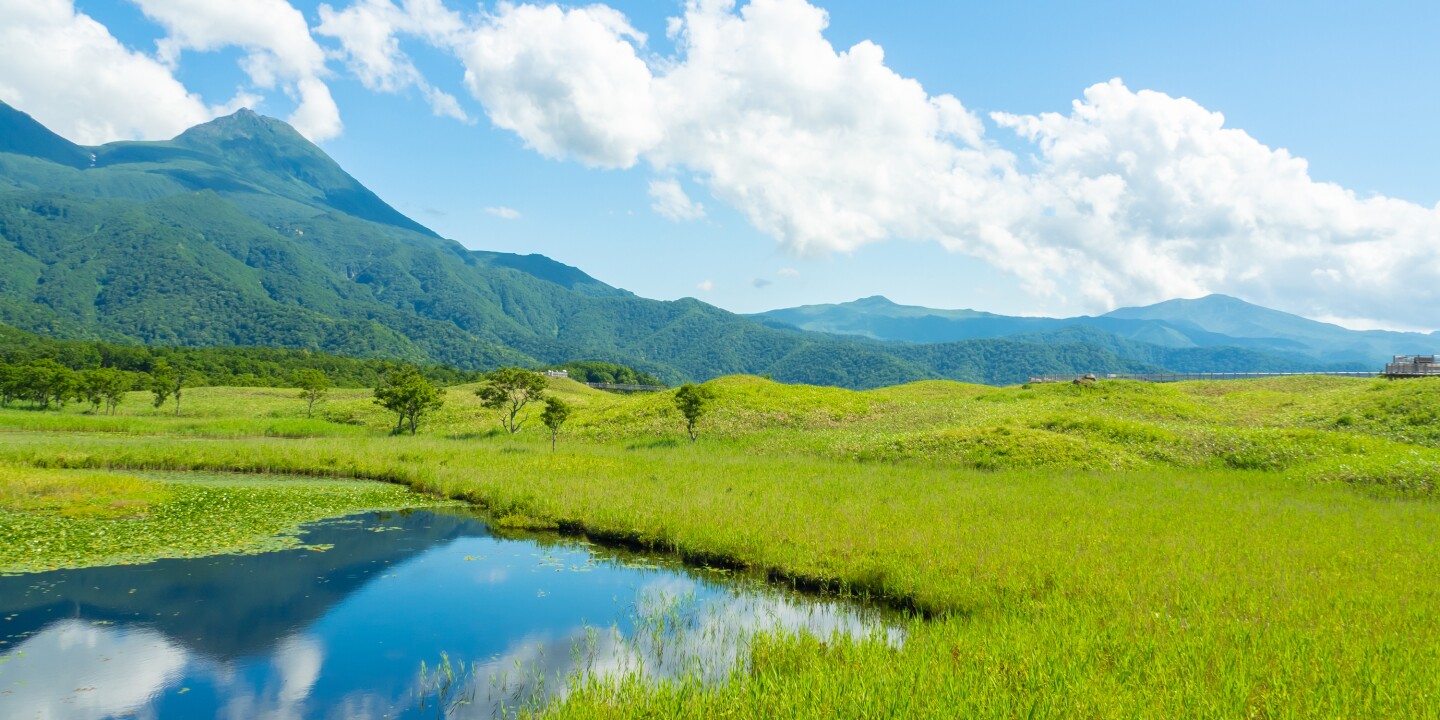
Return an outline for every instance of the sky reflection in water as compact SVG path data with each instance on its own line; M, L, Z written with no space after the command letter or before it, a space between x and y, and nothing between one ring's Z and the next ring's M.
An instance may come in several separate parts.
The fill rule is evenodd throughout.
M108 717L254 719L435 717L434 703L421 714L419 664L436 665L442 653L474 670L464 691L474 699L451 716L485 718L517 703L564 693L566 678L580 671L608 677L635 671L654 678L692 672L712 681L725 677L755 631L766 629L868 635L878 632L899 643L899 631L885 628L873 612L745 584L718 583L699 573L633 556L597 553L584 544L492 538L483 522L461 511L370 514L316 525L303 540L333 546L327 551L296 550L257 556L230 556L0 578L0 717L93 720Z

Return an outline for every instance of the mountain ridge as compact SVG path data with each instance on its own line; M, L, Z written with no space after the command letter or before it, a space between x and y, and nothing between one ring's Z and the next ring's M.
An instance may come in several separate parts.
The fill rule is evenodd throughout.
M112 143L89 150L82 168L62 139L5 105L0 128L21 128L0 156L0 322L56 337L181 345L263 345L452 364L466 369L585 360L615 361L675 382L742 373L773 375L777 380L862 388L940 378L1000 384L1023 381L1031 373L1152 371L1171 363L1220 362L1230 352L1191 347L1192 357L1143 343L1098 334L1012 339L972 339L933 345L898 344L756 322L696 300L658 301L641 298L548 257L470 250L395 211L282 121L245 111L197 126L168 141Z
M969 309L948 310L898 304L878 295L843 303L812 305L777 309L749 316L773 326L782 324L799 329L865 336L872 339L903 342L942 342L955 340L1031 336L1082 326L1100 329L1121 339L1172 348L1210 348L1233 347L1271 355L1302 356L1300 364L1352 369L1377 366L1394 354L1432 351L1440 332L1427 334L1377 330L1359 331L1267 308L1227 295L1216 294L1196 299L1174 299L1144 307L1121 308L1102 315L1062 318L1007 316Z

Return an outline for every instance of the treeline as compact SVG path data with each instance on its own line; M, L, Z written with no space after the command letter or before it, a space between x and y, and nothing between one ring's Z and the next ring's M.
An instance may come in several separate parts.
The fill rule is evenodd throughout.
M17 402L25 402L38 409L62 408L71 401L89 402L94 412L112 414L128 392L148 389L154 393L157 408L173 396L178 413L182 391L185 386L185 373L162 363L155 365L151 373L132 372L109 367L73 370L48 357L25 364L0 364L0 406L9 406Z
M396 363L377 359L356 359L309 351L258 347L218 347L206 348L145 346L91 341L55 340L7 326L0 326L0 367L8 367L7 376L24 376L32 394L45 382L45 377L57 374L51 364L75 373L108 369L135 376L135 389L144 389L145 379L161 367L184 370L186 386L296 387L296 378L304 371L319 371L336 387L374 387L384 375L396 367ZM419 367L419 373L441 386L477 381L482 373L441 365ZM16 395L10 399L30 399Z
M546 370L567 371L569 378L584 383L598 383L661 386L667 385L661 379L650 373L636 370L627 366L601 361L576 361L563 364L548 366Z

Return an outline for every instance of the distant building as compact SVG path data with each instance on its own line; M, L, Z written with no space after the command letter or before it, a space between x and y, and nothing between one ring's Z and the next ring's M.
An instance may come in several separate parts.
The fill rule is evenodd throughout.
M1385 375L1391 377L1407 377L1440 376L1440 366L1435 355L1398 355L1393 357L1393 361L1386 366Z
M547 377L560 378L569 378L568 370L545 370L542 374Z

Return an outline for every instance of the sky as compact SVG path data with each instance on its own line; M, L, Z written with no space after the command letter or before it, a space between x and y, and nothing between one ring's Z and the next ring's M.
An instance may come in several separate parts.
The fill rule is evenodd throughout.
M195 124L246 106L289 121L397 209L471 248L547 255L642 296L665 299L693 296L739 313L884 295L901 303L1017 314L1074 315L1215 292L1357 328L1440 329L1440 90L1440 5L1432 2L862 2L858 0L633 0L584 5L403 0L0 0L0 97L78 143L168 138Z

